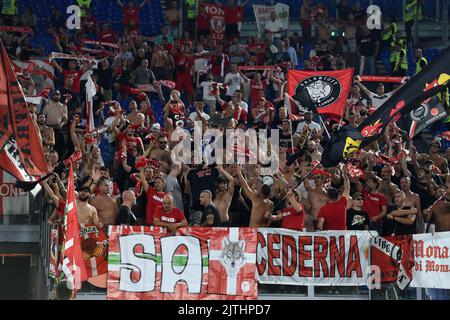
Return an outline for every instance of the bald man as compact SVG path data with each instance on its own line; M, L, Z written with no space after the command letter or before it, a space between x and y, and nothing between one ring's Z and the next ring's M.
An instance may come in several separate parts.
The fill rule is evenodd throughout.
M200 203L204 208L201 219L201 226L208 227L220 227L221 225L220 211L214 204L212 200L212 192L209 190L203 190L200 194Z
M137 224L137 220L131 209L136 203L136 197L134 192L130 190L127 190L122 193L122 198L123 202L119 210L118 220L118 224L132 225L136 225Z
M172 195L169 194L164 196L162 206L158 206L155 210L153 218L153 226L165 227L169 229L172 233L176 233L177 229L179 228L188 226L188 223L182 211L174 206L174 199Z

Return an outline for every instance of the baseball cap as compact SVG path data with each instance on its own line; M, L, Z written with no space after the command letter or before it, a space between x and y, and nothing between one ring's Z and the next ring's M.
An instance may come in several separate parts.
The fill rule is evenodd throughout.
M362 200L363 198L363 196L361 192L355 192L352 196L353 199L356 200Z

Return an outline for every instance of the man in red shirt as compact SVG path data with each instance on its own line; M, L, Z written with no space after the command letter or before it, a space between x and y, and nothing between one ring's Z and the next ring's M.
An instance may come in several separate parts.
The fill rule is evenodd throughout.
M199 4L199 11L197 17L197 35L200 36L207 36L211 34L210 29L209 30L210 23L209 16L205 9L205 5L201 4L200 6Z
M271 221L277 221L281 220L281 228L283 228L300 231L304 231L304 209L302 205L299 200L299 196L297 190L289 191L286 198L287 207L285 208L275 216L271 216Z
M142 9L148 1L149 0L145 0L138 6L135 5L134 1L130 0L127 6L125 7L123 3L119 0L117 0L118 4L122 8L124 17L124 19L123 23L126 27L130 22L131 21L135 21L136 24L139 24L139 19L140 9Z
M68 70L64 69L55 61L53 61L53 65L58 69L58 71L62 73L64 78L64 83L66 83L67 78L72 78L73 82L71 90L75 93L79 94L80 92L80 79L82 75L92 68L92 66L96 63L93 61L90 62L85 60L81 69L76 69L77 67L77 62L74 60L70 60L69 63L69 68Z
M102 42L112 43L116 43L116 34L114 30L114 28L113 30L108 22L106 22L102 24L101 29L102 29L99 35L99 41Z
M139 176L140 176L140 180L143 188L147 195L146 214L146 225L153 225L154 219L153 221L155 209L159 206L161 206L163 202L163 198L168 194L162 190L166 189L165 188L165 180L163 176L159 175L155 176L154 181L154 187L151 187L145 178L144 173L144 168L141 168Z
M192 103L192 90L191 71L193 64L193 59L192 55L187 54L184 46L180 46L179 53L176 54L174 59L176 68L176 90L180 91L180 92L184 91L190 106Z
M159 206L155 209L153 219L153 226L165 227L169 229L175 234L178 228L179 228L188 226L188 222L183 213L179 208L174 207L174 203L173 196L169 194L166 194L163 199L162 206Z
M347 230L346 218L347 214L347 210L351 205L351 199L349 195L350 185L347 171L346 167L342 167L343 169L344 185L343 195L339 198L339 191L335 188L331 187L327 192L329 200L327 204L320 209L318 219L317 225L317 229L321 231L324 230Z
M234 37L239 37L240 25L242 23L244 14L244 8L248 1L249 0L245 0L242 4L237 6L234 4L234 0L229 0L226 6L221 5L220 2L216 0L216 4L220 4L225 13L225 36L228 40Z
M362 192L364 199L363 207L363 211L367 212L370 220L369 227L370 230L375 230L381 233L382 229L382 224L387 212L387 208L388 202L386 196L376 191L380 188L380 184L376 177L370 177L365 180L365 188L363 189L361 184L358 180L356 183L356 187L358 191Z
M211 63L211 71L215 78L215 81L219 82L223 82L224 77L227 72L230 62L229 58L227 54L223 53L223 47L220 43L216 47L216 51L212 54L210 59Z

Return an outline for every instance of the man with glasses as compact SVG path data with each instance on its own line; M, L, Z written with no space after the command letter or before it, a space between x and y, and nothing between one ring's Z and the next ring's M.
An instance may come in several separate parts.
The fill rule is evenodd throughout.
M448 172L448 163L447 159L439 154L441 150L441 142L437 140L436 140L432 142L432 143L429 150L429 154L421 154L417 156L417 160L420 161L432 160L436 167L438 167L442 174L447 174Z

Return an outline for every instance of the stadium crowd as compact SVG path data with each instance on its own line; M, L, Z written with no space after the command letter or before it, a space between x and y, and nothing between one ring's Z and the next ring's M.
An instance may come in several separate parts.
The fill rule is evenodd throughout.
M57 170L57 174L43 183L49 201L56 207L48 222L53 223L64 215L68 168L60 170L58 163L72 155L81 153L81 160L75 163L75 183L78 191L77 208L79 222L103 226L119 224L164 226L173 231L184 226L221 226L280 227L298 230L376 230L383 235L423 233L432 223L437 231L450 231L450 178L448 166L450 152L439 138L434 139L426 152L420 153L407 138L407 134L392 123L381 138L354 155L351 163L328 169L317 166L330 133L345 122L355 128L371 113L382 105L402 84L387 92L381 82L373 93L362 84L358 75L354 78L343 119L322 121L309 110L294 118L289 112L284 97L288 69L295 68L306 70L338 70L355 67L355 74L378 74L376 62L383 47L391 50L391 75L407 76L406 49L412 45L410 34L404 40L394 23L383 30L369 30L365 24L365 10L358 3L352 8L342 0L338 7L338 19L332 19L324 6L312 6L309 0L302 1L299 20L304 34L285 30L275 14L265 26L263 34L245 40L239 36L246 1L239 6L231 0L225 6L225 39L215 42L201 0L197 16L188 16L179 29L181 18L175 1L168 3L165 26L152 37L141 36L139 13L149 1L138 3L117 1L123 10L123 30L116 34L108 21L98 21L90 8L83 7L81 29L68 32L61 11L54 10L48 29L54 40L54 51L71 55L92 54L97 60L53 59L56 76L54 81L45 74L23 72L17 76L27 97L46 95L43 104L27 104L39 128L50 171ZM222 132L226 129L279 129L279 170L275 176L261 176L261 164L222 165L173 161L172 151L180 141L194 141L194 121L200 121L202 132L215 128ZM31 46L29 34L3 31L1 37L11 60L48 59L48 52ZM36 16L28 9L22 14L3 15L0 25L36 27ZM94 120L97 131L87 132L86 82L90 76L98 90L93 99ZM103 43L88 52L83 52L86 37ZM417 49L417 73L428 63ZM185 128L189 133L176 140L170 139L177 128ZM265 70L244 70L241 66L276 66ZM246 148L227 141L235 146L236 151L248 155ZM303 50L305 43L314 46L307 57Z

